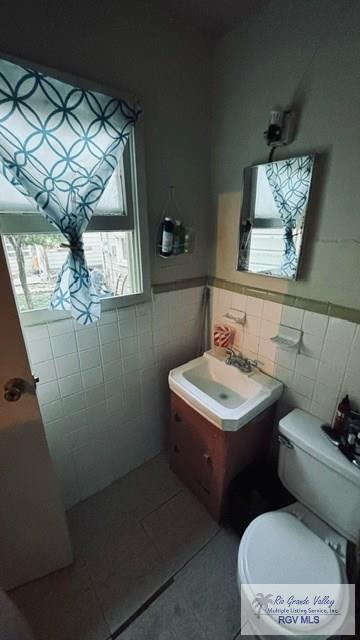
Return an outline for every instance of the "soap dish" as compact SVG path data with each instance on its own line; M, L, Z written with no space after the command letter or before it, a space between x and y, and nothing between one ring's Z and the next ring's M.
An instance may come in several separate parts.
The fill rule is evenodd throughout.
M226 320L236 324L244 325L245 324L246 316L245 312L242 311L234 308L230 308L229 311L226 312L223 317L227 319Z
M291 327L281 325L279 326L278 335L271 337L271 341L281 347L285 349L299 349L300 344L302 336L302 331Z

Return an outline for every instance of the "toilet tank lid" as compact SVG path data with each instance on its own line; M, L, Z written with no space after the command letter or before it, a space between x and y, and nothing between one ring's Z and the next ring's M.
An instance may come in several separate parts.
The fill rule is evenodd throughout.
M295 409L279 421L279 432L288 438L291 442L351 481L354 484L360 487L360 469L353 464L332 444L323 431L321 427L324 422L318 418L300 409Z

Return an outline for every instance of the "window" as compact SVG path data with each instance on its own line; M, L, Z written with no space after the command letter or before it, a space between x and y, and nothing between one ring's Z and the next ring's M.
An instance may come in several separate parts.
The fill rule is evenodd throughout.
M94 288L103 301L102 307L106 309L142 301L149 294L149 282L146 225L143 191L141 165L135 154L136 137L138 133L133 132L117 168L112 176L83 237L85 254ZM8 264L19 309L27 320L32 321L58 319L61 312L47 311L58 273L66 257L68 250L60 245L66 241L36 209L33 202L24 196L0 174L0 227L7 256ZM140 211L139 199L142 203Z

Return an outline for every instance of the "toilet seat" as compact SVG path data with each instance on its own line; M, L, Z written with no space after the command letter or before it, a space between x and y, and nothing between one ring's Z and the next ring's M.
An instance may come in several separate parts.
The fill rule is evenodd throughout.
M348 612L348 590L345 572L345 567L332 548L294 515L284 511L266 513L256 518L246 529L240 544L238 556L238 585L245 584L250 585L242 595L249 604L249 610L253 612L252 605L260 585L289 584L331 584L335 585L333 593L337 601L342 603L341 610ZM264 626L267 628L266 637L270 635L275 636L279 633L279 626L276 615L271 614L262 619L260 632L257 628L257 620L255 615L248 619L254 633L258 638L263 638ZM305 639L311 636L301 636L301 628L295 625L293 630L281 629L281 634ZM329 617L323 617L321 622L322 634L315 637L328 638L333 635L332 631L327 632Z
M274 583L283 584L339 584L347 582L344 574L344 570L334 551L318 536L292 514L285 512L270 512L262 515L253 520L246 530L240 544L238 558L239 583L258 584Z

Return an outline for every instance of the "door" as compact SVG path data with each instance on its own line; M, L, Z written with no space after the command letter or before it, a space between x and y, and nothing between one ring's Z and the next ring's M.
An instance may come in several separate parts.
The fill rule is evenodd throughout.
M58 484L51 462L37 400L7 266L2 243L0 237L0 587L7 589L17 586L65 566L72 561L72 556L67 527Z

